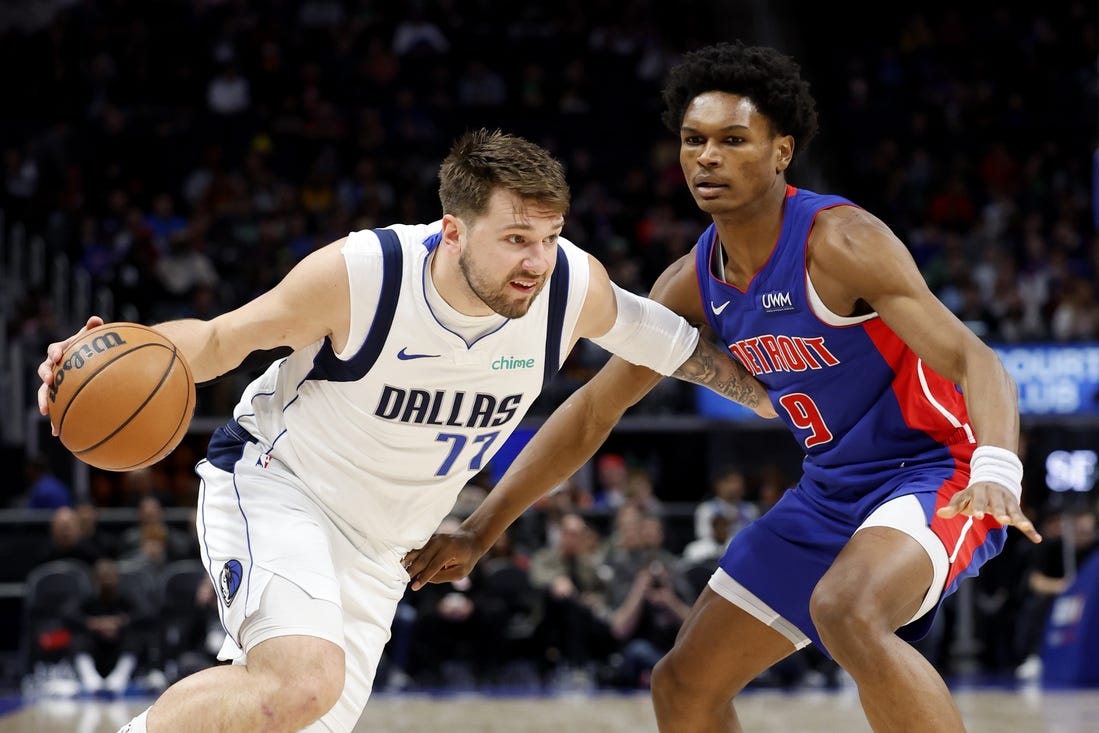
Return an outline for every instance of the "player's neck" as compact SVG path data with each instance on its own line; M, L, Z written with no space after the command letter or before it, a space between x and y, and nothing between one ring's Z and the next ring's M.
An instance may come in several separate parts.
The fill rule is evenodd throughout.
M770 257L777 243L783 227L786 195L786 186L784 182L752 203L732 211L714 214L713 218L723 256L725 280L735 285L744 286L760 270Z

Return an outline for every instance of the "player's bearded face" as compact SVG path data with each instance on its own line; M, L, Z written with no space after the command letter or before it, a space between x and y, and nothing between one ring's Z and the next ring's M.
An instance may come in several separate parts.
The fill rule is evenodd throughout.
M461 253L459 259L459 267L469 287L476 296L497 313L508 318L519 318L526 314L531 304L545 285L549 273L537 274L524 271L520 266L502 278L492 273L492 268L483 266L471 252L471 248L467 247Z

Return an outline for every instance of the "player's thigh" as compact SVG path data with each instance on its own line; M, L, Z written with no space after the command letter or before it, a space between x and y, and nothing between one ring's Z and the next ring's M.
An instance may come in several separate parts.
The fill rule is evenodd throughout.
M730 699L761 673L796 650L788 636L764 623L747 611L706 587L702 592L680 630L672 650L661 663L664 673L674 679L676 686L684 688L697 695L719 699Z
M814 589L810 603L810 610L817 627L837 622L880 623L894 631L915 618L931 594L937 599L942 588L932 588L937 573L933 561L924 545L904 530L887 526L869 526L856 532Z

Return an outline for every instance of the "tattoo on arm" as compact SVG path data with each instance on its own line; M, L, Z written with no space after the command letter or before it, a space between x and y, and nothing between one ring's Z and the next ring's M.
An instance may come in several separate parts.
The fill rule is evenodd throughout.
M708 341L700 338L694 352L675 372L672 376L702 385L742 405L755 409L760 405L761 400L768 400L764 386L750 374L740 363Z

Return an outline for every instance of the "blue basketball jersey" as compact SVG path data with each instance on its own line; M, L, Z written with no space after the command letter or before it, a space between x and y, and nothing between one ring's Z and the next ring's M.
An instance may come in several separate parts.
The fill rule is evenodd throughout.
M869 511L887 497L888 487L896 474L940 465L946 476L956 468L956 459L967 464L975 442L963 398L956 386L923 363L876 314L845 318L830 313L816 295L806 268L807 241L816 214L826 208L855 205L845 198L788 187L782 230L769 259L743 290L724 281L716 229L712 224L700 237L696 251L697 280L709 324L739 361L764 384L777 411L806 452L804 475L824 491L817 499Z
M770 257L743 290L724 281L723 253L713 225L704 232L696 248L697 279L708 322L734 355L765 386L777 412L805 450L804 475L777 505L734 537L720 563L721 568L769 608L817 643L821 643L808 611L812 591L854 533L875 508L896 497L914 494L930 528L942 542L950 561L940 599L948 595L1002 549L1006 532L991 516L940 518L935 512L968 484L970 461L976 442L962 395L955 384L934 372L874 313L846 318L830 312L815 292L806 267L808 238L817 213L830 207L855 205L843 197L822 195L788 186L782 229ZM922 638L935 618L934 610L897 631L904 639Z

